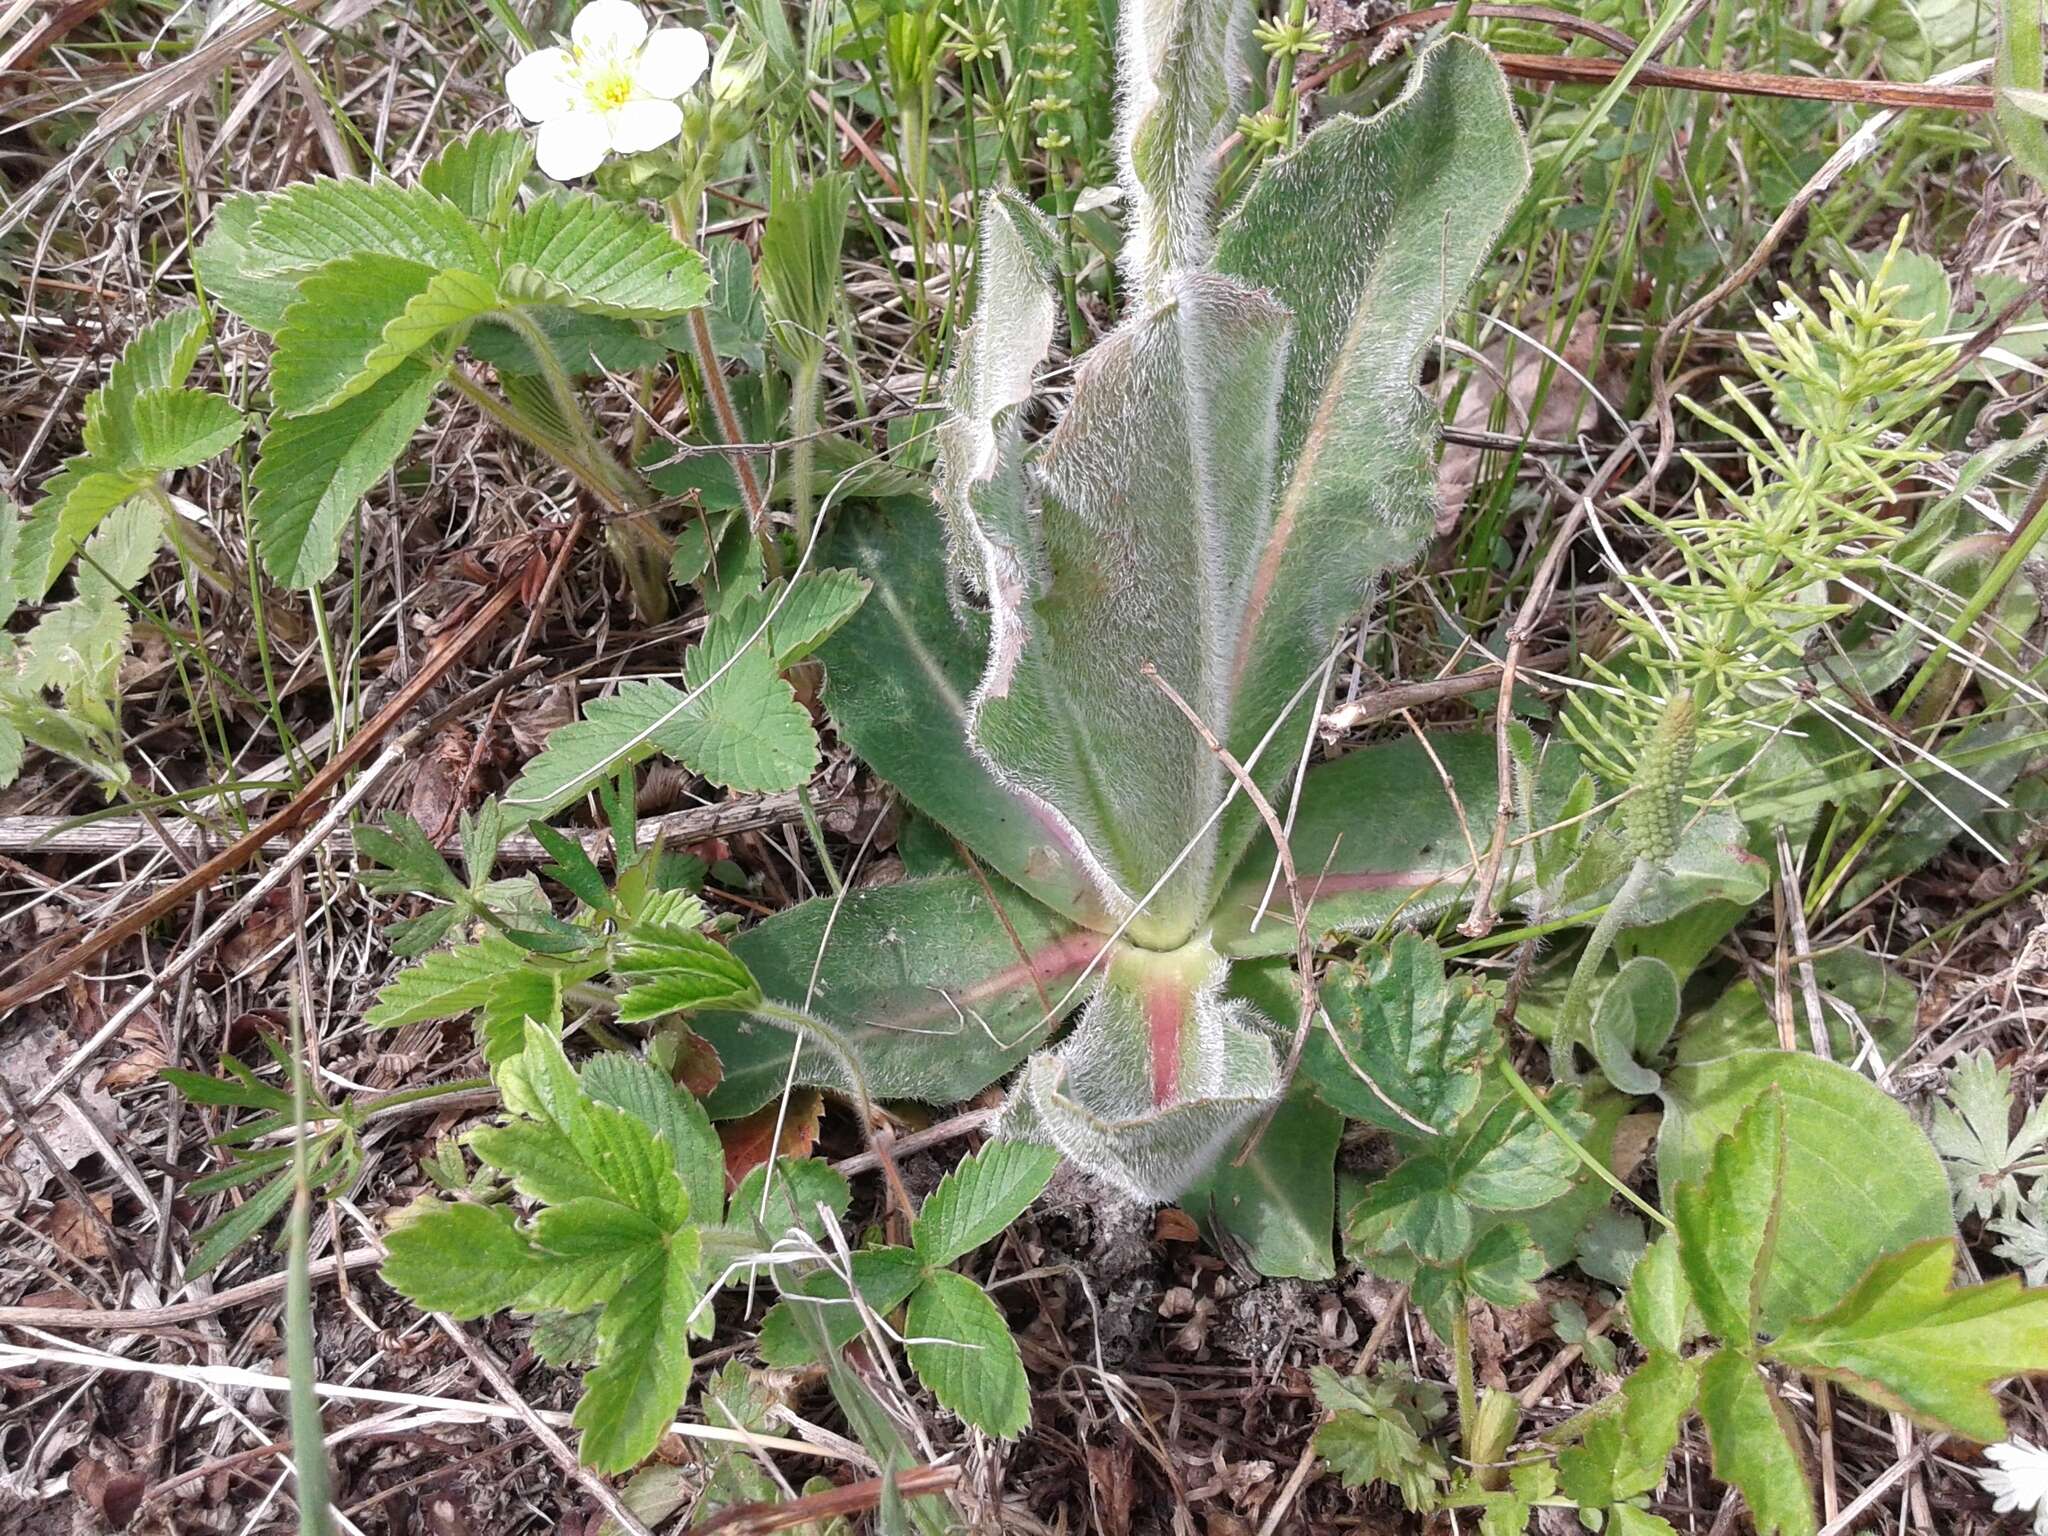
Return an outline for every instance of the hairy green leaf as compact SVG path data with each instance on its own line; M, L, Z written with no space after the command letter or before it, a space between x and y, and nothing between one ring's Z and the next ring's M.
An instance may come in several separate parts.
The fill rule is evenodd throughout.
M771 1000L807 1010L856 1051L872 1094L946 1104L966 1099L1007 1071L1058 1022L1049 1017L1100 948L1100 938L1073 927L998 880L961 875L852 890L841 902L820 898L779 914L737 937L732 948ZM749 1113L782 1091L796 1046L795 1082L851 1093L857 1088L828 1040L797 1038L784 1024L709 1013L692 1024L716 1048L725 1072L708 1105L720 1117Z
M1161 303L1169 274L1201 267L1212 244L1215 166L1222 140L1234 123L1242 85L1239 59L1249 18L1249 6L1194 0L1135 0L1118 14L1124 95L1118 137L1120 179L1132 214L1122 257L1127 281L1145 304Z
M660 1256L640 1269L606 1305L598 1328L599 1362L584 1378L585 1392L571 1420L582 1432L580 1455L589 1466L606 1473L622 1472L647 1457L673 1420L689 1384L688 1317L698 1300L698 1242L694 1231L684 1230L671 1237Z
M485 1316L515 1304L531 1285L539 1264L529 1240L516 1229L509 1211L464 1201L451 1203L425 1198L408 1209L385 1237L387 1256L380 1271L386 1281L420 1308L466 1319Z
M533 163L533 150L528 134L512 130L475 131L469 137L450 143L420 169L419 188L443 198L471 219L492 224L502 223Z
M402 187L390 181L342 181L320 178L263 197L252 222L243 230L239 241L244 277L307 273L336 259L370 251L435 269L489 270L490 254L482 236L455 205L424 187Z
M280 414L293 417L328 410L363 392L429 346L442 333L487 313L497 306L497 296L487 279L463 270L441 270L367 250L333 261L305 276L279 330L272 374L273 396Z
M745 965L725 946L697 932L682 929L641 927L633 930L615 952L614 971L628 985L619 1000L621 1022L634 1023L676 1012L708 1008L748 1008L760 1000L761 991Z

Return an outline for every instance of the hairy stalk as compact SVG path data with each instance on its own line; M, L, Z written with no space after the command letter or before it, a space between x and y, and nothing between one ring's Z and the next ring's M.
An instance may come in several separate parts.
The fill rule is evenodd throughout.
M1454 1365L1456 1400L1461 1446L1464 1454L1470 1458L1474 1453L1477 1418L1477 1402L1468 1308L1461 1300L1452 1314L1450 1348Z
M1655 860L1638 855L1587 941L1575 965L1568 987L1551 1047L1552 1071L1562 1082L1582 1079L1573 1057L1573 1047L1590 1041L1593 983L1618 934L1633 923L1635 913L1659 870Z

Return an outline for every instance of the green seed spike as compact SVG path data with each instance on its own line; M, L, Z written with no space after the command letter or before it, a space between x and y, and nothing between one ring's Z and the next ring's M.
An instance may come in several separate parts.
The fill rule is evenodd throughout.
M1638 857L1661 862L1675 854L1684 820L1684 796L1698 738L1698 710L1692 695L1685 691L1669 697L1639 756L1632 793L1627 810L1627 829L1631 851Z

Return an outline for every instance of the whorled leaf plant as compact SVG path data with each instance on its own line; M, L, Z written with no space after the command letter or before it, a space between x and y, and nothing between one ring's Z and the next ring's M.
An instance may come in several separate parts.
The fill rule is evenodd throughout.
M1490 828L1496 805L1493 741L1475 736L1375 748L1300 773L1332 649L1382 573L1413 558L1432 524L1435 413L1415 385L1422 356L1461 301L1525 186L1528 162L1503 79L1484 51L1454 37L1419 55L1401 96L1373 118L1335 117L1265 167L1227 217L1217 220L1209 170L1236 116L1235 39L1245 8L1228 0L1147 0L1124 8L1121 157L1130 313L1082 362L1058 425L1029 445L1024 431L1057 320L1053 231L1018 197L991 196L982 216L975 310L951 382L937 498L949 557L941 574L929 514L903 505L839 531L832 559L864 568L874 598L825 651L829 706L843 737L918 810L956 839L956 869L783 913L738 943L765 988L820 1020L820 1039L736 1017L704 1023L726 1066L713 1111L744 1112L794 1080L845 1088L843 1055L857 1055L872 1093L947 1101L975 1092L1022 1059L1084 995L1081 1019L1063 1042L1025 1064L1002 1120L1004 1135L1051 1145L1140 1198L1170 1198L1280 1091L1295 1019L1270 1019L1230 992L1230 961L1294 948L1291 904L1247 780L1286 814L1308 922L1322 932L1442 909L1477 862L1465 827Z

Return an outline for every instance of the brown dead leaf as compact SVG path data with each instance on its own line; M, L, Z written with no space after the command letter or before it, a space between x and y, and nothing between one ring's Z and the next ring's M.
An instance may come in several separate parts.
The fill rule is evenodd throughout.
M718 1127L724 1149L728 1192L735 1188L748 1171L768 1161L771 1155L801 1158L809 1154L817 1139L823 1108L822 1096L816 1088L793 1091L785 1111L779 1102L771 1102L753 1114ZM778 1123L781 1127L780 1140L775 1139Z
M1485 362L1473 364L1452 422L1454 428L1476 432L1490 429L1497 403L1506 395L1504 430L1510 435L1566 442L1593 419L1598 406L1581 381L1523 341L1500 332L1481 351ZM1453 528L1480 476L1486 450L1454 442L1446 446L1438 468L1439 536ZM1560 353L1580 375L1597 379L1594 353L1600 333L1596 319L1582 316ZM1467 368L1446 369L1446 386L1468 377ZM1547 369L1551 378L1539 409L1535 409L1537 389ZM1503 369L1511 349L1515 360L1511 372Z
M1158 1242L1196 1243L1200 1241L1200 1230L1193 1217L1179 1207L1162 1207L1155 1215L1154 1240Z
M709 1096L722 1079L722 1062L711 1042L683 1026L677 1024L668 1035L675 1043L676 1053L671 1072L674 1081L700 1100Z
M84 1263L105 1259L109 1253L105 1229L78 1201L67 1196L57 1200L43 1226L45 1234L53 1244L75 1260ZM111 1219L114 1199L110 1192L90 1196L101 1217Z
M1128 1438L1120 1438L1108 1444L1089 1444L1084 1446L1097 1518L1106 1536L1129 1536L1134 1492L1132 1474L1134 1446Z
M118 1530L126 1527L139 1509L147 1484L145 1478L138 1473L117 1471L107 1464L89 1457L82 1457L72 1468L69 1478L71 1492L89 1507L106 1527Z
M407 813L437 843L454 829L460 812L468 807L467 784L475 743L474 735L458 724L443 730L419 765L408 796Z

